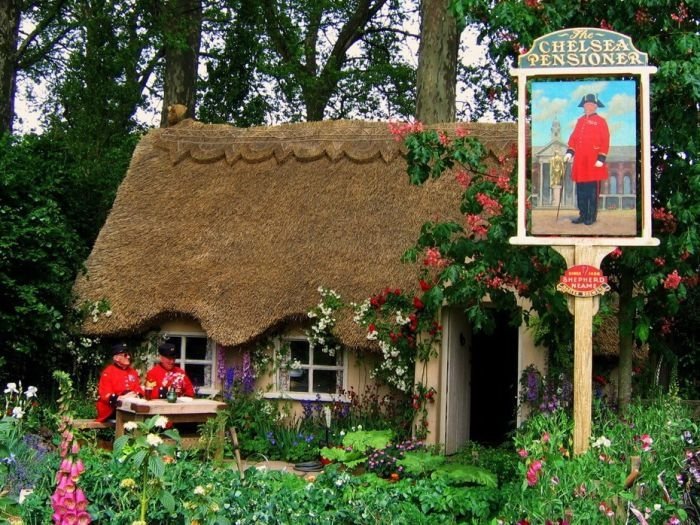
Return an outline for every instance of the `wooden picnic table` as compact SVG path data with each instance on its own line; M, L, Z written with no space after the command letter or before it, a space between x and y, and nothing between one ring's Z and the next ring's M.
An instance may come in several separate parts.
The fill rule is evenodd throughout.
M156 415L164 415L172 424L187 423L203 423L216 416L217 412L223 409L226 405L225 403L208 399L184 398L178 398L176 402L172 403L162 399L149 400L137 398L123 398L118 400L116 414L115 439L124 434L124 423L131 421L142 421ZM223 450L223 443L225 438L223 424L219 432L219 445L222 449L216 454L221 457Z

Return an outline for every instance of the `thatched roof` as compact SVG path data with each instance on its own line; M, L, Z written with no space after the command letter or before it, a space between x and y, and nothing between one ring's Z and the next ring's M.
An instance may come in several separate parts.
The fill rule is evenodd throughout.
M165 318L182 315L196 319L211 338L223 345L238 345L252 340L288 322L306 319L306 312L319 301L318 286L335 289L345 301L359 302L387 286L415 290L417 281L416 267L399 262L402 253L414 243L425 220L457 216L461 189L451 176L417 187L409 185L401 144L388 131L387 123L329 121L243 129L185 121L174 128L152 130L139 143L108 218L87 261L87 273L77 279L75 289L79 302L107 299L113 315L85 322L85 332L92 335L121 336L143 332ZM480 137L492 154L501 155L516 143L517 131L512 124L467 124L473 136ZM366 342L353 323L343 323L338 330L344 344L362 347Z

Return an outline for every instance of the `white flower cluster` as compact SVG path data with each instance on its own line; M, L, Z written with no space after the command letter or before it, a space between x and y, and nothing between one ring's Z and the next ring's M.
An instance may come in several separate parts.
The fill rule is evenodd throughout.
M360 304L351 303L351 307L355 313L353 320L356 324L363 324L367 313L371 307L370 301L371 300L367 299Z
M599 438L592 443L592 447L595 448L599 448L603 447L607 448L611 446L611 441L607 438L604 436L600 436Z
M73 341L69 341L66 343L66 347L74 358L78 364L94 363L97 357L94 347L99 344L100 338L83 337L79 338L78 342Z
M307 335L311 348L320 348L321 351L331 356L335 356L337 352L341 349L340 345L335 342L332 332L336 322L334 315L335 310L342 305L339 294L333 290L323 288L319 286L318 290L322 297L321 301L315 308L308 312L308 317L316 320L312 325L310 331L307 331Z
M22 419L29 407L28 403L30 399L35 398L38 390L35 386L29 386L26 391L22 392L22 384L20 380L19 384L13 382L7 383L6 387L4 391L5 397L5 407L4 414L11 414L11 417L18 419Z
M112 311L106 306L106 302L103 300L101 301L96 301L91 304L88 309L88 314L92 319L92 323L97 323L101 314L108 318L112 315Z
M391 385L403 392L409 392L412 388L412 382L407 364L402 362L401 355L397 348L386 342L380 340L379 345L384 358L378 368L384 372L391 372L385 375L385 380Z
M402 312L397 310L395 316L395 320L397 324L402 326L410 323L410 319L408 317L404 317Z

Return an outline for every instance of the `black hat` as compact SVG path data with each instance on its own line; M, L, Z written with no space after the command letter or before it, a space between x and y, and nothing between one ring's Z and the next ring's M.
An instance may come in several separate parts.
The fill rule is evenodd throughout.
M175 345L165 342L167 343L161 343L158 347L159 354L165 357L174 358L177 356L177 351Z
M585 103L590 102L597 104L598 107L605 107L603 103L598 99L597 95L590 93L591 94L586 94L582 99L578 107L583 107Z
M114 344L111 348L112 350L112 355L115 356L122 353L130 353L130 351L127 344L123 342L122 342Z

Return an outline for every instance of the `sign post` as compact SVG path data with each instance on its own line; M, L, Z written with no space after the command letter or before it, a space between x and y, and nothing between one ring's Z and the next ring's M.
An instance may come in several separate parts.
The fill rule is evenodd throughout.
M518 67L510 71L518 80L518 229L510 244L551 246L566 260L567 268L556 289L567 295L569 310L574 316L574 454L581 454L588 449L591 432L592 386L592 320L598 309L600 296L611 289L600 268L603 258L620 246L656 246L660 241L652 237L649 99L649 77L657 68L648 65L646 54L637 50L628 36L599 28L569 28L550 33L535 40L531 49L519 57ZM560 176L561 156L567 164L563 181Z

